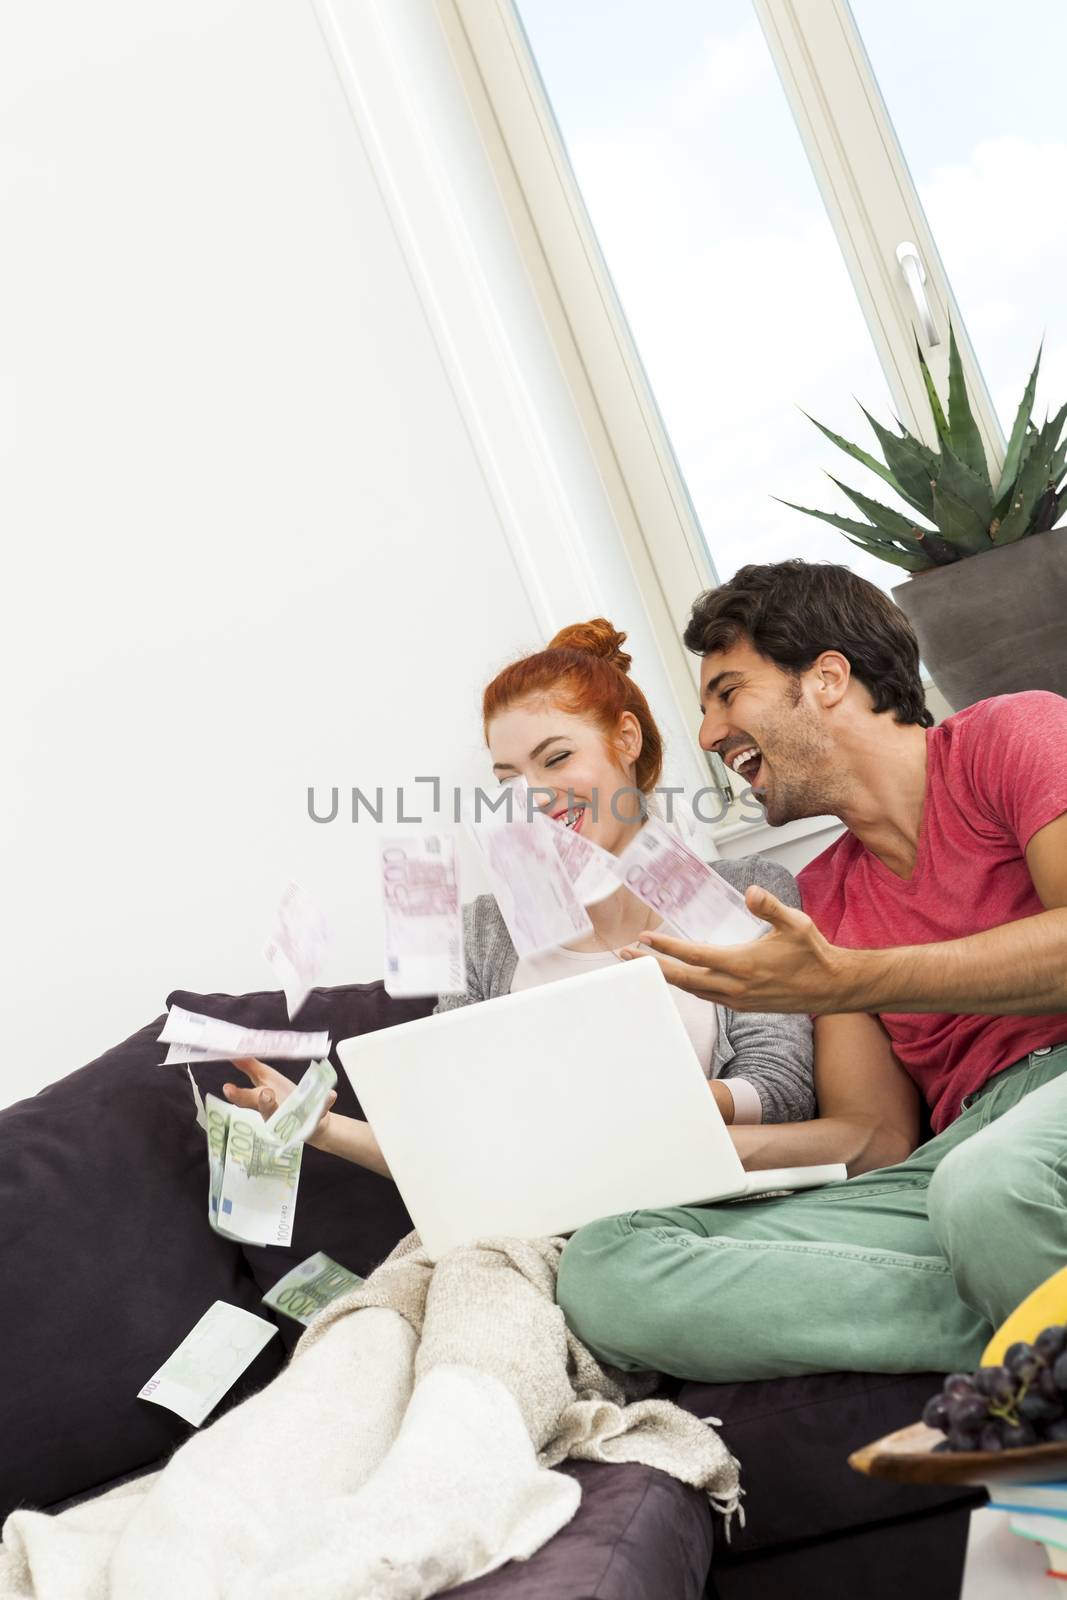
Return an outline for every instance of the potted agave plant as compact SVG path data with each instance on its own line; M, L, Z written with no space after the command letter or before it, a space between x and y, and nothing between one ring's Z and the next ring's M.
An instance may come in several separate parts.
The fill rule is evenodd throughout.
M920 350L919 355L939 447L931 449L898 424L899 434L881 425L864 410L884 455L884 462L816 422L824 436L885 481L910 511L898 511L833 479L867 521L801 506L792 507L838 527L852 543L912 574L891 592L916 629L923 660L946 700L956 709L997 694L1042 687L1067 696L1067 529L1055 526L1067 509L1067 439L1061 442L1067 406L1039 427L1031 419L1041 354L1040 350L1017 414L998 483L992 484L981 439L970 407L954 333L950 335L950 377L947 416Z

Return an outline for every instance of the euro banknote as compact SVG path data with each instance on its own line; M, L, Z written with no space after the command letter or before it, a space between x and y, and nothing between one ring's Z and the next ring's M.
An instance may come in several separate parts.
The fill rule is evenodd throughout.
M313 1132L323 1114L328 1096L336 1080L336 1071L327 1060L312 1062L295 1088L266 1121L255 1109L236 1106L212 1094L203 1099L191 1071L187 1066L198 1122L206 1132L209 1174L208 1222L217 1233L243 1242L270 1245L290 1244L295 1213L303 1141Z
M684 938L699 943L726 945L749 942L768 930L768 924L750 913L743 897L702 859L659 818L649 817L631 844L617 857L612 857L619 881L665 920Z
M321 981L328 952L328 927L325 918L298 883L289 882L277 910L263 954L285 995L289 1018L293 1019L305 1002L310 991Z
M329 1094L338 1079L336 1071L327 1059L311 1061L294 1089L279 1105L271 1116L263 1123L262 1135L267 1141L283 1147L301 1143L311 1134L322 1117Z
M432 995L461 992L466 988L463 923L455 842L451 836L433 833L386 837L381 841L381 873L385 936L385 990L393 997Z
M527 788L521 781L512 785L510 818L506 806L496 813L482 816L469 812L465 819L469 833L479 850L491 889L519 957L531 956L577 939L591 930L592 924L560 856L554 837L555 823L526 805Z
M305 1059L328 1056L331 1044L328 1033L273 1029L249 1029L172 1005L158 1041L170 1045L164 1064L180 1063L184 1064L216 1060L232 1060L247 1057L286 1059Z
M282 1277L263 1298L265 1304L306 1325L324 1307L350 1290L361 1285L364 1279L344 1268L323 1252L317 1252Z
M196 1427L200 1425L278 1330L272 1322L224 1301L215 1301L153 1376L139 1390L137 1397L168 1409Z
M616 860L610 853L562 822L550 822L557 854L581 904L587 907L618 892L620 885L614 869Z
M287 1246L291 1243L303 1149L299 1143L284 1147L264 1136L264 1122L259 1111L230 1104L209 1093L206 1100L209 1177L209 1221L214 1230L226 1237L250 1244Z

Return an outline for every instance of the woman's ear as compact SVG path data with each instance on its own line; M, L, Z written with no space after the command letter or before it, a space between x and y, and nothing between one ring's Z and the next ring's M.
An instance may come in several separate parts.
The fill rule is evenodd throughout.
M636 762L643 746L643 737L640 725L633 712L625 711L621 715L614 743L617 751L627 762Z

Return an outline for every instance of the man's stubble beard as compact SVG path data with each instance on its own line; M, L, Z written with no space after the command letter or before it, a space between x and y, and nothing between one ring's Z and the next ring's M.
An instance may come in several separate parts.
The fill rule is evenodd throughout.
M770 730L773 747L773 773L765 808L768 825L778 827L799 819L835 813L843 796L843 785L837 780L833 764L833 744L815 714L804 705L800 696L787 693L781 713Z

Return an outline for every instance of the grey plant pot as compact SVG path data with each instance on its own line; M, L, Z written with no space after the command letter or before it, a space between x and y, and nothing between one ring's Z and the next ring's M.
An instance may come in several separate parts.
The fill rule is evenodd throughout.
M914 576L892 590L893 598L914 626L925 665L945 699L957 710L993 695L1043 688L1067 697L1067 528L1058 528Z

